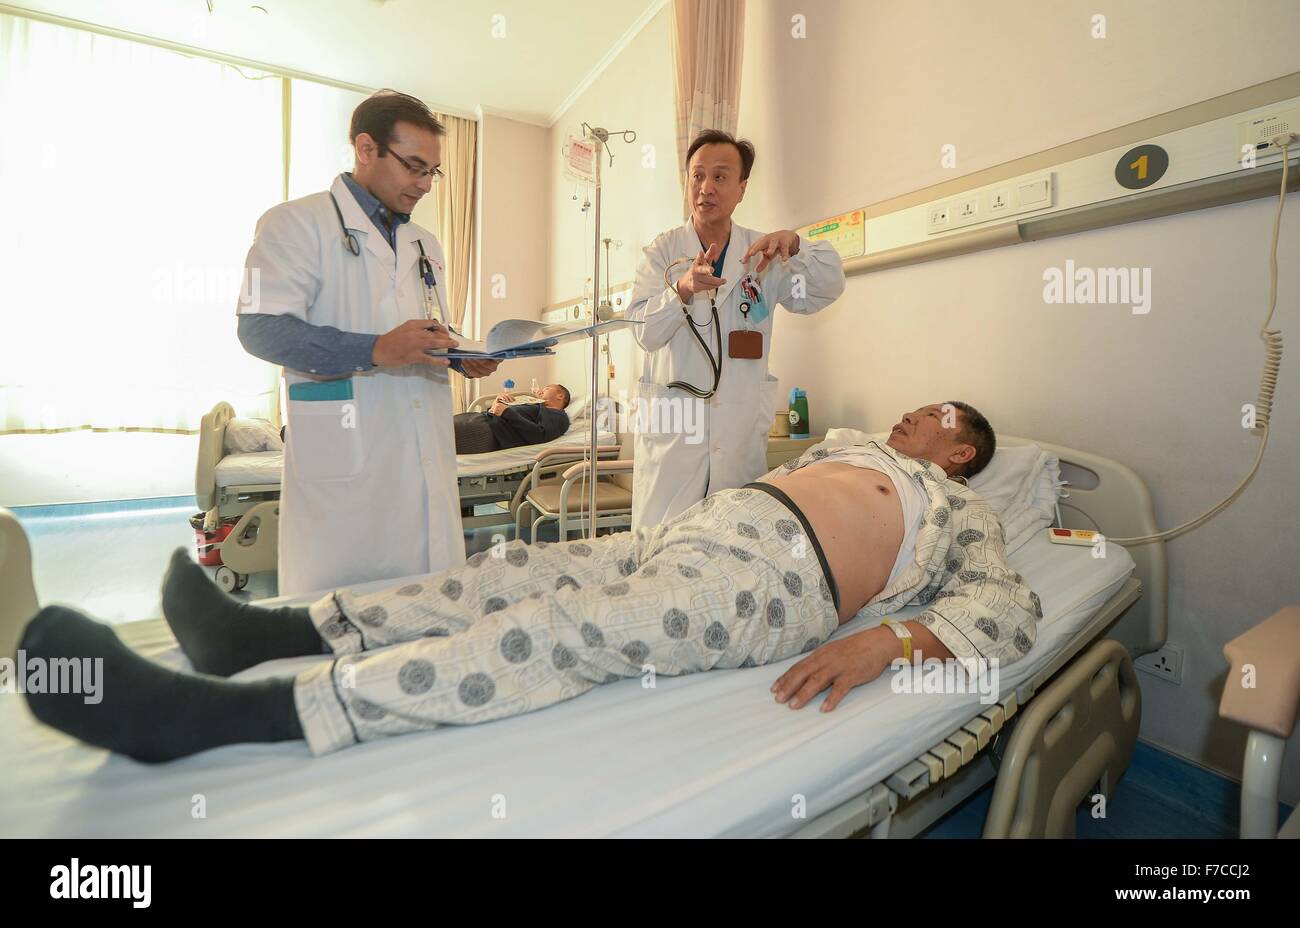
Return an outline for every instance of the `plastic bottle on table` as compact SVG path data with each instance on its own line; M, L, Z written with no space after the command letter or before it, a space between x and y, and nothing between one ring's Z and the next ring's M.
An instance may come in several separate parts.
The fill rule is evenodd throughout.
M808 407L806 393L803 389L796 387L790 390L789 401L790 439L806 439L810 437L810 431Z

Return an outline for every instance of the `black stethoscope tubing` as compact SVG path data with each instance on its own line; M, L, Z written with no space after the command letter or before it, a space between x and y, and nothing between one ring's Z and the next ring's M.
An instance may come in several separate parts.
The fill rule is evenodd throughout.
M700 325L695 322L687 306L683 305L683 311L689 326L689 330L706 355L714 375L713 385L710 390L705 391L691 384L681 381L670 382L667 386L682 389L701 399L709 399L715 394L720 382L723 354L721 328L715 298L710 296L711 322ZM716 356L699 333L698 329L707 328L713 325L717 352Z
M344 247L348 249L353 255L359 257L361 252L359 243L356 238L355 234L347 227L338 202L332 191L329 194L341 228L345 238Z

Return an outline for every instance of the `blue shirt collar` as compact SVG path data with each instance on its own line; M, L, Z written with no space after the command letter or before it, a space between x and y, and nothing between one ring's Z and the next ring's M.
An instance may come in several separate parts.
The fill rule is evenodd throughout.
M397 213L390 210L358 182L354 178L350 172L344 172L341 177L363 211L371 220L375 227L389 242L390 246L395 247L396 228L400 225L410 221L410 213ZM392 234L385 229L385 220L392 216Z

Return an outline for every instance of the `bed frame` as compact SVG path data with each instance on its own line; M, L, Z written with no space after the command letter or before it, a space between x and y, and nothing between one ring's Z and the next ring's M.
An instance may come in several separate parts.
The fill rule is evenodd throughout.
M1167 563L1163 540L1126 548L1136 565L1133 574L1054 658L1000 702L979 713L890 776L851 799L805 823L792 837L909 837L917 835L992 780L997 779L984 830L984 837L1066 837L1074 835L1076 809L1084 799L1097 795L1106 797L1131 760L1141 716L1141 696L1131 658L1160 648L1167 634ZM1131 469L1111 459L1039 441L1038 446L1057 455L1069 490L1060 506L1063 526L1096 530L1115 537L1143 536L1157 531L1150 495L1144 483ZM1024 445L1031 440L999 435L1000 445Z
M216 581L227 593L243 589L250 574L273 570L277 566L280 483L218 487L215 476L216 466L224 456L224 438L226 427L235 414L233 407L225 402L219 402L201 419L195 481L196 503L205 514L215 509L217 523L234 518L238 520L228 536L220 544L222 563L216 574Z

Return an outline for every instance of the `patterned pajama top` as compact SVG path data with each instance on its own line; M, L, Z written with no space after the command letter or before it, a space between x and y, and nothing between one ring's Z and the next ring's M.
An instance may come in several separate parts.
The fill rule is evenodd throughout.
M859 462L868 448L888 455L910 474L929 498L916 540L915 560L859 611L858 615L885 616L916 602L930 607L915 619L941 640L957 659L984 658L1008 664L1026 655L1036 640L1037 624L1043 614L1039 597L1007 563L1002 526L989 504L968 486L948 478L941 467L929 461L914 458L873 440L863 445L814 449L770 472L761 479L777 478L822 461Z

